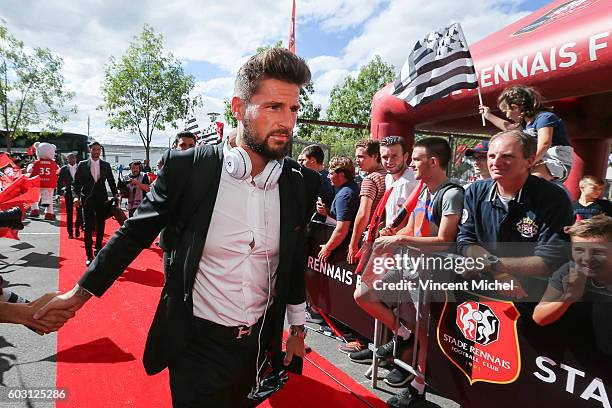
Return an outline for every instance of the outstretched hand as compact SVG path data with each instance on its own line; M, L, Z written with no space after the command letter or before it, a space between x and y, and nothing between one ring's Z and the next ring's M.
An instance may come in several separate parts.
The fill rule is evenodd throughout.
M64 294L54 296L47 300L47 302L42 305L34 315L33 318L37 320L43 320L49 316L59 312L68 312L72 313L72 317L76 311L80 309L92 295L77 284L72 290Z
M50 292L29 303L20 303L8 305L14 309L12 322L22 324L30 328L40 335L47 334L56 331L63 326L67 320L74 316L74 312L69 310L55 310L43 316L39 319L35 319L34 316L38 310L61 292Z

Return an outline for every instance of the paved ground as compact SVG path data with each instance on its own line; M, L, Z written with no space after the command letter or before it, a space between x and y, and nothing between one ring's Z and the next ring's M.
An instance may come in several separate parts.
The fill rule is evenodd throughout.
M24 230L20 232L20 241L0 238L0 274L5 281L6 288L28 299L33 300L47 292L55 291L58 285L59 249L59 221L45 221L42 217L38 219L26 219ZM15 403L8 400L8 390L1 387L36 388L55 388L55 378L56 334L40 336L23 326L0 324L0 407L54 407L56 403L47 403L32 400Z
M25 229L20 232L20 241L11 240L0 238L0 274L4 280L7 288L31 300L47 292L56 290L58 285L59 251L59 222L46 221L41 219L27 219ZM39 336L22 326L0 324L0 407L21 408L55 407L55 403L48 403L32 400L17 403L8 401L7 396L8 387L29 388L55 388L55 369L56 335ZM370 381L363 375L368 366L352 363L345 355L337 350L339 342L333 338L311 331L306 342L318 353L366 387L370 388ZM386 400L399 390L387 386L381 379L378 388L372 391L382 399ZM445 408L458 407L455 403L431 395L428 399ZM385 373L383 368L380 373Z

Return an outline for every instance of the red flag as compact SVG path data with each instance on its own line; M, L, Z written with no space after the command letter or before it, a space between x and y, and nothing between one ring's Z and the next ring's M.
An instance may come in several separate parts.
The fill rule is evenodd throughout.
M292 13L290 29L289 34L288 47L287 47L289 51L295 54L296 50L295 49L295 17L296 5L295 0L293 0Z
M217 132L219 135L219 140L222 140L223 136L223 132L224 126L223 122L216 122L216 128Z
M21 169L17 166L14 163L6 153L0 153L0 191L6 188L18 178L22 175Z
M36 177L30 178L26 175L22 175L0 193L0 210L6 210L16 206L21 207L23 213L25 213L25 209L31 206L33 203L38 201L40 196L40 180L38 176ZM7 228L0 228L0 237L18 239L17 231L11 230Z
M403 220L413 212L416 207L418 200L419 195L422 190L424 183L421 179L418 185L411 193L406 200L402 206L402 209L398 213L393 221L391 227L396 228L400 225Z

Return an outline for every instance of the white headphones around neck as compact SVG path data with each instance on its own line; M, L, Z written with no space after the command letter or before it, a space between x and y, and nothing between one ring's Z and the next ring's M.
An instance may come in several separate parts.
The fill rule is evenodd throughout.
M228 139L224 144L223 150L224 152L224 166L229 175L239 180L245 180L251 175L252 169L252 164L249 155L243 148L238 146L230 148ZM255 184L258 188L266 190L274 188L277 184L282 172L282 161L270 160L262 172L253 178Z

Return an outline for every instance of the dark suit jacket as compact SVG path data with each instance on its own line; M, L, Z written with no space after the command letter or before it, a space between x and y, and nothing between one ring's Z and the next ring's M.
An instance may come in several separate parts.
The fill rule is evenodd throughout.
M82 205L89 205L84 200L91 195L92 202L105 202L108 198L106 186L104 181L108 182L110 188L113 196L117 196L117 190L115 180L114 180L110 164L100 158L100 176L98 182L94 182L90 169L91 159L81 161L78 165L72 186L74 197L78 197L82 200Z
M187 151L169 151L164 157L165 165L159 176L132 218L128 219L97 256L78 283L96 296L101 296L140 252L150 246L162 228L166 227L168 233L173 235L174 248L167 248L170 253L166 272L167 278L156 313L149 332L143 361L148 374L155 374L167 367L175 355L189 343L193 322L193 308L192 291L214 208L222 169L222 149L217 146L204 145ZM271 311L275 326L272 344L262 345L274 353L273 365L279 367L283 324L287 304L299 304L305 301L305 283L304 276L306 257L305 226L314 207L319 185L319 176L315 172L302 168L293 160L285 159L282 173L279 180L281 230L279 240L280 246L279 265L277 270L276 295Z
M71 175L69 170L68 165L65 165L60 168L57 184L57 189L58 195L63 194L68 199L72 199L72 187L73 179Z

